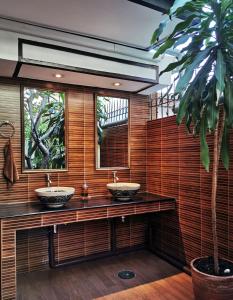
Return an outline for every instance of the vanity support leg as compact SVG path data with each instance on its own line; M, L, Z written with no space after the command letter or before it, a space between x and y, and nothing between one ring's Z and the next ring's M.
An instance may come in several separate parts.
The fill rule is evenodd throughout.
M48 244L49 260L49 264L51 268L55 268L56 266L55 258L54 243L54 236L55 232L54 231L54 227L49 227L48 236Z
M116 218L112 218L113 219L110 219L111 235L111 251L114 255L115 254L117 249L116 245L117 247L116 242Z
M147 222L146 231L145 235L146 239L145 241L146 249L149 250L151 249L152 237L152 218L153 216L148 215L148 218L146 222Z

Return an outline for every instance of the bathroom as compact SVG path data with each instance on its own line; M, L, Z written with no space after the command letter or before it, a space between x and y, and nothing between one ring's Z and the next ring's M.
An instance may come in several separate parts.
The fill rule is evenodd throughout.
M107 300L116 299L202 299L197 297L197 289L193 291L190 265L196 257L211 256L215 245L212 239L211 193L213 192L212 173L205 170L200 159L200 140L189 133L184 122L178 126L176 117L179 101L176 97L169 98L168 85L176 83L177 71L160 74L161 70L177 60L177 52L172 48L157 58L152 58L157 48L148 46L153 32L162 20L165 7L170 9L169 1L155 1L154 5L123 0L117 2L101 0L101 11L98 3L79 1L80 12L73 2L69 8L59 1L57 12L58 18L50 18L55 4L48 4L48 14L40 18L29 1L25 0L17 12L12 10L14 0L4 3L0 17L0 199L1 288L0 299L38 300L91 299ZM230 200L233 187L232 161L227 171L223 162L219 164L216 196L218 244L219 256L229 261L233 259L233 207ZM215 145L211 134L206 134L211 161L213 161ZM171 33L178 21L173 19L167 34ZM135 21L140 15L145 22L145 28ZM66 14L67 26L62 22L62 8ZM83 24L89 13L92 26ZM108 14L102 19L104 5ZM121 15L121 27L115 15ZM73 10L81 18L77 21ZM115 31L106 26L110 22ZM123 26L130 28L123 34ZM42 7L41 3L35 5L38 10ZM224 272L233 272L229 266ZM27 15L26 7L33 13ZM233 139L229 134L229 145Z

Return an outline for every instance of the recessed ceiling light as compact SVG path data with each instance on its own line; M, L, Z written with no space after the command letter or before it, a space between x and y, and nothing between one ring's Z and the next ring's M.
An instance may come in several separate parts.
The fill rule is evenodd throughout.
M113 85L116 86L120 86L123 85L119 82L114 82Z
M59 73L57 73L53 75L55 76L53 77L60 78L64 77L65 76Z

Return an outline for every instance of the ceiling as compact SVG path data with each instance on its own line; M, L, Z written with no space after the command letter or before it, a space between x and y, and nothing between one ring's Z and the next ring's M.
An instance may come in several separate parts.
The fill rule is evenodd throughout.
M150 40L154 29L158 27L160 21L164 19L164 15L156 10L159 6L163 12L164 6L169 7L171 0L94 0L42 0L38 1L24 0L17 2L14 0L0 0L0 18L18 21L15 22L1 20L4 22L15 23L19 31L12 31L21 33L24 28L33 28L24 24L30 24L38 27L38 33L41 27L46 28L59 30L65 33L75 33L110 41L115 49L114 43L119 43L124 45L133 46L140 49L147 49L150 45ZM7 77L17 76L21 78L37 79L52 82L59 82L69 84L98 87L103 88L150 94L157 84L145 81L132 80L128 78L117 79L112 69L114 67L109 65L109 70L114 74L110 77L94 75L96 73L75 72L68 68L63 69L57 68L53 69L53 66L43 65L23 64L4 59L0 59L0 76ZM168 30L164 32L163 37L170 33L178 22L174 19ZM80 35L75 36L75 43L82 43ZM142 57L146 56L150 52L142 51L138 51ZM62 74L62 78L58 79L53 76L57 72ZM136 49L128 48L127 55L131 55L131 51ZM49 39L42 31L41 38ZM113 83L120 81L120 86L114 86ZM69 36L73 37L73 35L64 34L64 36ZM97 44L97 40L93 40L95 45ZM29 35L34 33L30 30ZM151 7L151 3L156 5ZM48 62L47 58L43 62ZM23 23L19 26L18 22Z
M37 66L27 65L22 65L18 77L32 79L41 80L49 82L57 82L69 84L85 86L98 87L115 90L122 90L132 92L136 92L142 89L145 89L152 84L150 84L128 80L119 79L112 77L98 76L90 74L87 74L76 72L62 70L61 72L56 69ZM62 78L58 79L53 76L58 73L62 74ZM114 86L115 81L116 82L120 83L120 86Z
M48 0L42 0L38 1L24 0L17 1L13 0L0 0L1 16L16 19L22 20L68 31L75 32L102 38L126 44L145 48L149 46L152 33L159 23L164 17L161 12L149 8L127 0ZM173 30L171 25L170 30Z

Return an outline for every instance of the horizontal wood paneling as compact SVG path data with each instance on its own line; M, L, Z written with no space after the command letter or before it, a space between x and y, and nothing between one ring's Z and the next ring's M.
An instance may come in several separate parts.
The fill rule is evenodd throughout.
M16 254L17 264L17 273L24 273L38 270L42 270L48 267L48 233L46 229L34 229L32 230L26 230L18 231L16 236L17 250Z
M134 217L126 218L123 223L121 219L117 219L116 226L116 246L118 249L136 246L139 245L145 245L146 243L146 232L148 220L147 216L136 216Z
M57 228L57 234L54 236L55 258L58 263L68 260L87 256L92 254L110 251L111 247L110 232L110 224L108 220L99 220L97 221L89 221L64 225L59 225ZM48 268L48 229L44 228L39 229L25 230L17 232L17 251L16 255L17 261L17 273L26 273L32 271L42 270ZM146 239L147 217L146 215L144 216L139 216L127 217L123 223L119 217L116 222L116 245L117 249L126 248L138 245L145 245Z
M200 162L199 151L199 139L189 135L183 124L179 128L175 121L175 117L168 117L162 119L154 120L148 122L147 139L147 188L148 192L159 193L163 195L176 197L176 201L177 208L176 212L171 212L156 216L153 226L153 237L152 248L180 260L184 263L188 263L195 257L203 255L211 255L213 250L211 227L211 212L210 208L211 202L211 183L212 175L204 170ZM221 164L219 171L217 203L217 221L220 255L226 258L233 260L233 207L231 199L231 195L233 191L233 166L231 161L231 166L229 171L224 170ZM208 141L210 149L211 161L213 152L213 137L208 135ZM231 145L233 145L233 139L231 134Z
M103 167L127 167L129 166L128 159L128 150L129 152L128 145L128 126L129 125L125 124L124 125L120 125L107 128L106 127L103 131L103 141L100 146L100 166Z
M112 181L112 172L105 170L95 170L95 164L94 105L94 94L97 89L77 87L77 89L65 87L65 89L68 94L68 159L69 169L66 173L51 173L52 185L73 186L76 190L76 194L80 195L82 185L85 177L89 186L89 191L90 195L105 195L108 193L106 189L106 184ZM20 179L9 191L1 172L0 175L0 204L8 203L34 202L38 202L34 190L37 188L45 186L45 174L39 173L23 174L21 171L21 148L20 103L20 88L19 84L0 84L0 121L5 120L12 121L15 125L16 129L16 133L12 141L17 168L19 171ZM131 134L130 146L131 150L131 170L119 170L118 175L121 181L131 181L141 183L141 190L145 190L146 186L146 171L145 167L146 151L146 124L149 115L149 111L147 97L139 95L131 95L128 93L116 92L116 96L126 97L130 99L130 107L131 115L129 127ZM32 230L27 234L24 232L18 234L17 239L17 243L20 255L18 261L18 270L33 270L39 268L43 268L47 263L47 257L44 262L43 254L39 257L32 245L35 238L40 237L41 245L40 253L44 253L47 241L47 238L43 231ZM81 212L77 215L71 212L69 221L84 220L90 219L90 217L86 212ZM42 218L43 226L57 222L51 216ZM0 152L3 153L3 148L7 140L0 138ZM49 89L55 87L59 89L60 85L47 83L46 85ZM4 164L3 155L0 155L0 169L2 169ZM99 94L107 94L110 92L104 91L98 91ZM100 212L99 218L103 217L103 212ZM73 258L71 249L68 253ZM64 220L60 217L60 224ZM94 226L87 230L94 230ZM93 251L95 245L88 252ZM34 83L30 80L30 86ZM35 225L31 223L31 229ZM28 249L25 245L29 245ZM74 249L74 253L78 252ZM72 231L70 235L72 238Z
M64 226L60 226L54 240L55 250L55 258L58 263L64 261L68 259L76 258L90 255L96 253L104 252L110 250L110 228L108 220L100 220L98 221L93 221L81 223L71 224Z
M99 219L107 218L107 208L94 208L96 209L86 210L85 210L77 212L77 220L80 221L84 221L96 219L96 220Z
M0 249L2 249L2 220L0 220ZM2 286L1 282L2 282L1 278L2 276L0 271L0 290L2 290ZM0 251L0 261L2 261L2 251Z
M95 128L94 95L94 91L90 88L77 88L77 90L65 88L68 95L68 162L69 168L68 172L62 173L52 173L51 177L54 186L57 185L71 186L75 187L77 196L80 194L82 185L85 177L89 186L89 191L90 195L103 195L108 193L106 189L106 184L112 181L112 170L95 170ZM15 156L16 164L20 174L20 179L9 191L7 188L1 172L0 177L0 189L1 191L0 204L9 203L31 202L38 201L34 191L37 188L45 186L45 175L42 173L35 173L25 174L21 173L21 154L20 97L20 85L13 85L0 84L0 121L5 120L12 121L15 125L16 129L16 133L12 141ZM148 100L146 96L126 94L130 100L130 105L131 117L129 123L129 129L131 133L130 145L131 151L131 170L119 170L118 175L121 181L135 181L141 184L141 190L145 190L146 184L145 168L146 146L146 123L149 115ZM6 140L0 137L0 150L2 153ZM2 169L4 164L3 155L0 155L0 169ZM126 96L126 95L116 91L116 96Z
M59 212L56 214L46 214L42 216L42 224L43 226L47 226L55 224L61 224L75 222L77 221L77 212L75 211L72 211L68 212Z

